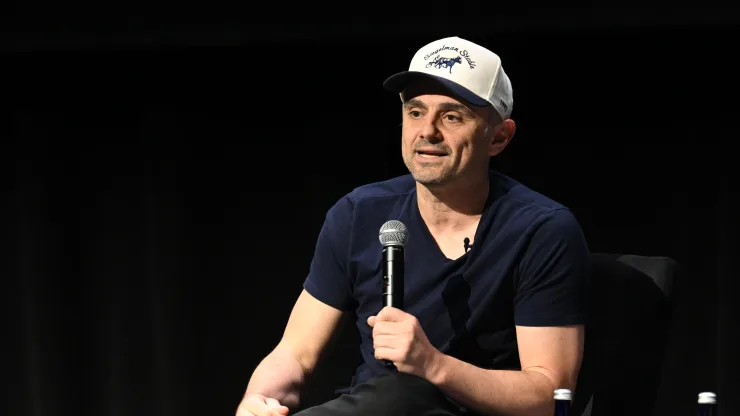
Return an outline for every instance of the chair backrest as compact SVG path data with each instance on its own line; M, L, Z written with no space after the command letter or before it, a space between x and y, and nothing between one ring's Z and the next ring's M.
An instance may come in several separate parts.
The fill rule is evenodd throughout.
M667 343L672 311L672 299L673 287L679 273L679 265L671 258L603 253L592 253L591 300L591 318L586 327L586 336L583 362L574 399L574 414L585 416L620 415L636 416L652 414L661 375L662 363Z

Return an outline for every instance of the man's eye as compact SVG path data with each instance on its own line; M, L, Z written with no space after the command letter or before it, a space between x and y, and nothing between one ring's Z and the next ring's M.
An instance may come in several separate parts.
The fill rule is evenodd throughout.
M449 114L444 117L449 121L458 122L462 121L462 118L455 115L454 115Z
M421 112L416 110L413 110L409 112L409 115L414 118L417 118L421 116Z

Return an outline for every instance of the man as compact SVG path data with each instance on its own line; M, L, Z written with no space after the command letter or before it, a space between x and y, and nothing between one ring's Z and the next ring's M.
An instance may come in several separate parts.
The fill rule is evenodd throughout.
M589 270L589 251L577 221L567 208L496 172L489 171L489 158L502 152L514 135L512 88L496 54L469 41L452 36L422 47L412 59L409 70L390 77L384 87L400 94L402 105L402 155L410 175L360 187L339 200L327 213L304 289L296 302L281 341L255 370L236 415L240 416L285 415L299 404L299 391L304 379L316 366L343 314L356 313L363 363L356 371L350 392L320 406L304 410L299 415L452 415L475 414L518 415L552 415L554 389L574 389L582 358L585 291ZM406 247L404 310L381 306L381 247L377 234L383 223L393 219L406 224L410 237ZM395 368L383 364L392 360Z

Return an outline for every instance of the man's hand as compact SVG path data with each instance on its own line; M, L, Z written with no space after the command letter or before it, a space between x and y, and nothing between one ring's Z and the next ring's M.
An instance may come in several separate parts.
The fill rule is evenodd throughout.
M369 317L367 322L373 329L373 339L376 359L391 360L399 371L427 379L433 372L442 354L430 343L416 317L412 315L395 308L387 306L382 309L378 315Z
M253 394L245 397L238 407L236 416L287 416L289 412L288 407L282 405L275 399L266 397L262 395Z

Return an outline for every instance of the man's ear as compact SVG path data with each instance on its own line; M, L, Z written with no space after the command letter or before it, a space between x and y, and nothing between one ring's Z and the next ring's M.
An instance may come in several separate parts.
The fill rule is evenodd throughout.
M508 119L501 122L500 124L493 128L491 140L489 148L489 156L495 156L502 152L510 142L514 136L516 129L516 125L514 121L510 119Z

